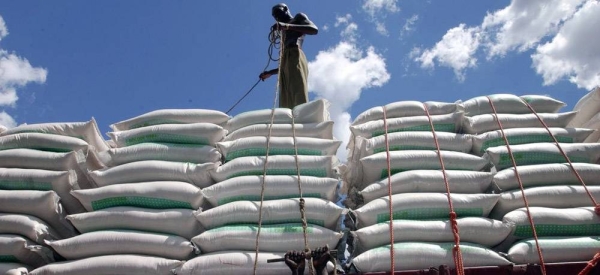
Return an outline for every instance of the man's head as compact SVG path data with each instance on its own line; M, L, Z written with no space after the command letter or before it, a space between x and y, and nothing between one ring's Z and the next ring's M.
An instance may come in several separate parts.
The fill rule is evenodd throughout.
M272 7L272 15L277 22L288 22L293 18L291 14L287 5L283 3L280 3Z

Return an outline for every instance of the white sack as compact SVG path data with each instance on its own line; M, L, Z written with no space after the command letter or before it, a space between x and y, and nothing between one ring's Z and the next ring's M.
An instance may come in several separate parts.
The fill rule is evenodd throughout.
M214 206L226 204L230 202L243 200L260 201L261 190L263 182L263 176L243 176L226 180L213 185L202 190L204 197ZM265 188L264 193L264 200L273 200L299 197L299 185L297 176L280 176L275 175L265 177L264 184ZM312 197L324 199L330 201L335 201L336 189L339 182L337 179L306 176L300 176L300 183L304 197Z
M406 193L404 194L397 194L392 196L393 219L421 220L432 219L444 219L449 217L449 209L448 196L443 193ZM501 195L493 194L451 194L454 210L458 217L487 217L490 212L498 200ZM389 197L384 197L372 201L353 211L355 212L358 222L358 227L362 228L383 222L389 221L390 217L389 208Z
M190 240L196 244L202 253L207 253L232 250L242 250L251 251L256 249L256 241L258 229L258 225L233 225L220 227L208 230ZM262 225L258 248L262 252L286 252L292 250L303 251L305 247L303 228L301 223L283 223L285 224L266 225ZM342 233L336 232L320 226L309 224L306 229L308 246L312 248L321 247L327 245L330 247L336 247L339 240L342 237Z
M395 132L422 131L431 132L431 127L428 116L423 115L421 116L395 118L387 119L388 134ZM434 128L436 132L445 132L458 133L461 129L461 125L464 115L462 112L451 113L453 114L439 115L432 115L431 118ZM370 121L359 125L350 126L350 129L354 137L359 137L370 138L386 134L385 133L384 122L382 118L381 120Z
M211 176L215 182L219 182L236 177L251 175L263 175L265 168L265 162L267 162L266 175L298 175L297 167L299 167L299 172L301 176L310 176L335 178L337 177L335 169L337 161L336 156L297 156L297 162L295 156L285 155L277 155L279 156L259 157L242 157L234 159L215 169L210 171Z
M553 143L554 141L545 128L514 128L512 129L506 129L504 132L510 145L515 145L546 142ZM483 155L488 148L493 147L506 145L500 130L497 130L473 136L473 153L479 155ZM549 128L550 131L560 143L581 143L595 131L591 129L579 128Z
M212 162L219 162L221 159L221 155L215 147L204 145L186 144L164 143L142 143L134 145L120 148L113 148L103 152L99 152L98 156L106 166L111 167L138 161L151 160L156 160L178 162L203 163Z
M510 146L514 158L517 166L521 166L542 164L563 163L568 162L555 143L535 143L533 144L527 144ZM571 144L565 143L558 144L573 163L588 163L592 164L597 162L600 158L600 144L580 143ZM496 169L498 171L514 166L506 146L498 146L487 149L483 157L489 159Z
M78 260L55 263L33 270L29 275L71 275L94 274L116 274L139 275L172 275L171 270L175 269L182 265L182 261L167 259L163 258L137 255L109 255L89 258Z
M412 170L395 174L390 178L392 187L392 194L407 193L432 192L438 192L443 193L447 192L444 180L444 173L440 170ZM484 193L489 187L492 181L493 174L488 172L463 171L453 170L447 170L446 175L449 185L451 193L461 193L465 194ZM359 192L362 196L365 203L388 195L388 179L386 178L369 185Z
M15 261L34 267L38 267L50 263L54 261L51 250L44 246L38 245L33 242L18 235L2 234L0 237L0 255Z
M528 188L524 190L529 206L534 207L567 208L582 207L593 205L583 186L577 185L566 185L564 186L549 186ZM502 193L500 198L496 206L490 214L491 218L501 220L507 213L519 208L524 207L521 190L515 190ZM586 186L594 198L600 198L600 186Z
M268 136L270 131L271 137L286 137L293 136L295 130L296 137L309 137L327 139L333 139L333 131L334 121L325 121L318 123L295 124L292 128L292 124L255 124L244 127L229 133L222 141L230 141L246 137L257 136Z
M80 233L85 233L103 230L117 229L135 230L162 233L175 235L190 239L203 231L200 224L195 218L191 209L151 209L124 206L120 207L113 207L80 214L70 215L66 217Z
M118 166L108 168L89 172L90 178L100 187L117 184L126 183L132 183L150 181L181 181L190 183L202 188L212 185L213 181L209 172L215 169L218 163L210 163L198 164L181 162L177 162L153 160L147 160L123 164Z
M520 128L544 128L543 125L535 114L500 114L496 115L492 114L483 114L470 117L464 117L463 124L463 132L470 134L479 134L496 130L500 130L496 118L497 117L501 122L503 129ZM576 114L576 112L555 113L538 113L538 115L548 127L557 127L562 128L566 127L569 122Z
M198 252L195 246L188 240L178 236L165 234L161 234L139 231L115 230L106 230L86 233L68 239L52 241L45 241L49 246L66 259L71 260L99 256L121 254L140 254L180 260L188 260L195 256Z
M392 118L419 116L426 115L424 104L427 106L430 115L442 115L452 113L457 111L457 104L453 103L437 102L431 101L423 103L416 101L398 101L382 106L373 107L359 114L352 123L352 125L356 125L384 118L384 108L387 119Z
M596 88L585 95L577 102L573 109L573 110L578 112L577 116L569 123L568 127L580 127L592 118L596 114L600 111L600 87L596 87Z
M145 127L130 130L111 132L106 133L118 147L123 147L148 142L174 143L207 145L214 146L216 142L221 141L227 132L221 126L210 123L194 123L190 124L164 124Z
M127 206L157 209L184 208L185 209L198 209L202 204L203 200L202 191L197 187L188 183L173 181L157 181L155 182L149 182L113 185L93 189L81 190L76 190L72 192L73 196L77 198L88 211L92 211L119 206Z
M16 234L21 235L39 244L44 244L44 240L53 240L61 238L52 228L39 218L30 215L14 214L0 213L0 234Z
M32 268L26 265L18 263L11 263L4 262L0 263L0 274L9 275L18 275L29 274L27 270L32 270Z
M394 259L396 271L405 270L427 270L431 267L438 267L441 265L446 265L451 268L455 268L453 253L454 242L440 243L414 242L400 242L394 244ZM460 244L463 260L463 267L496 266L508 265L511 263L500 255L495 252L480 245L462 242ZM386 246L377 248L368 251L354 258L353 262L361 272L391 272L390 245Z
M269 156L282 155L301 155L324 156L332 156L336 154L337 150L342 141L303 137L273 137L269 139L265 136L256 136L254 137L249 137L227 142L221 142L217 143L217 147L223 156L226 162L230 161L236 158L251 156L265 156L267 153L267 147L269 147Z
M548 164L530 165L517 167L518 173L524 188L539 186L566 185L581 185L575 174L572 172L571 167L568 163L557 163L555 164ZM511 167L495 173L492 183L500 191L507 191L519 188L519 184L514 172L515 168ZM600 165L583 163L573 163L573 166L584 181L585 185L600 185Z
M260 202L254 201L237 201L204 211L197 211L195 215L205 229L211 229L226 225L247 223L248 224L258 224L258 219L260 206ZM305 209L306 219L308 223L325 227L335 231L341 214L346 212L345 210L329 201L315 198L305 198ZM264 201L262 211L263 211L262 222L263 225L283 223L295 223L302 222L301 215L299 209L299 199L284 199L280 200Z
M14 134L0 137L0 150L23 148L33 149L45 151L58 152L68 152L78 150L87 150L88 146L89 146L87 142L79 138L55 134L35 133L21 133L19 134Z
M518 114L527 114L532 112L524 101L530 104L533 109L538 113L554 113L556 112L566 105L565 103L549 97L548 96L534 95L530 95L518 96L510 94L495 94L489 96L493 103L497 113ZM489 101L488 96L478 96L465 101L458 105L463 108L465 113L470 116L493 113L493 110Z
M599 113L593 116L590 120L583 124L582 128L583 127L596 130L595 132L590 135L586 138L584 142L589 143L597 142L597 141L600 137L600 111Z
M549 237L539 238L539 244L541 248L543 257L545 263L574 262L586 262L592 259L596 253L600 250L600 237L587 237L565 238L557 237L553 238ZM530 239L516 243L508 252L508 258L513 262L517 264L528 264L530 263L539 264L539 257L537 251L535 240Z
M229 120L229 116L221 111L205 109L162 109L153 111L128 119L109 125L113 131L121 131L134 129L149 126L164 124L180 124L203 123L210 123L220 125L224 125Z

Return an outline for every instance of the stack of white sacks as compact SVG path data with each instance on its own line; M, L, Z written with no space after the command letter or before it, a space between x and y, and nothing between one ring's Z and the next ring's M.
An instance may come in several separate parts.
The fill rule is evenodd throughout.
M591 143L600 142L600 87L597 87L581 98L574 107L574 111L577 111L577 113L573 120L568 124L568 127L578 127L591 129L598 130L586 138L584 142Z
M91 121L78 123L51 123L23 125L10 129L6 129L0 133L0 274L20 274L60 259L49 247L46 243L76 236L77 232L65 218L66 214L74 214L85 212L84 207L69 193L73 190L84 189L93 187L86 175L87 164L86 159L91 152L97 149L104 150L109 149L98 131L96 123L93 119Z
M308 246L312 249L327 245L334 249L342 235L337 230L339 217L345 211L334 203L338 184L335 153L341 143L332 137L333 122L329 120L328 103L324 100L316 100L290 109L278 108L273 111L269 109L246 112L231 118L227 124L228 135L217 146L223 156L224 164L210 173L216 184L202 190L205 198L213 208L198 210L195 215L206 231L192 238L192 242L201 250L201 255L185 263L176 274L251 274L257 261L257 274L289 274L289 269L283 262L267 263L268 259L282 258L287 250L303 251L305 247L299 204L299 187L297 172L299 167L301 189L305 202ZM261 192L264 183L264 190L260 234L257 248L257 241ZM296 132L297 164L293 136ZM258 249L258 259L254 257Z
M71 238L47 242L55 251L68 261L50 264L35 270L30 274L170 274L188 260L200 253L190 239L203 231L192 213L203 204L202 188L212 185L213 181L209 172L219 164L221 156L215 146L226 134L225 125L230 116L218 111L193 109L189 110L158 110L111 125L113 132L108 133L114 148L98 149L96 166L105 166L100 169L90 169L89 176L97 188L71 191L72 195L79 200L87 212L67 216L67 218L82 234Z

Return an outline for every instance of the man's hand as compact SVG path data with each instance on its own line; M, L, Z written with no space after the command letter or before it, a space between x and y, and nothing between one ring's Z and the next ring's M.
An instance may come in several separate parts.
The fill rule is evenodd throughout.
M306 260L306 256L304 252L293 251L289 251L284 255L286 265L291 269L293 275L300 274L304 274Z
M259 75L259 78L263 81L268 78L272 75L270 72L265 71L263 72Z
M328 262L330 261L330 252L328 248L329 247L319 247L312 252L313 265L315 269L317 275L326 274L327 274L325 270Z

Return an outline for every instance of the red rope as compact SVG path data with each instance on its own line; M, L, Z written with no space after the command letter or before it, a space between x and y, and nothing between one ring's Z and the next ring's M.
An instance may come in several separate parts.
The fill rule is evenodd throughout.
M488 96L488 100L493 111L494 116L496 120L501 132L508 151L514 170L514 172L518 182L526 209L527 214L530 225L531 226L540 262L543 275L546 275L546 270L544 261L537 234L533 219L530 212L529 204L525 195L523 184L517 169L517 165L508 140L504 132L504 129L500 120L497 115L496 109L490 97Z
M389 147L388 134L387 115L385 106L383 106L383 115L384 129L385 133L384 133L386 148L387 165L388 179L388 187L389 209L389 213L390 221L389 219L390 242L390 250L391 266L390 271L391 269L391 274L394 274L395 268L395 261L394 242L393 217L392 193L391 172L391 160Z
M586 266L579 274L580 275L587 275L600 261L600 252L598 253L596 253L594 257L588 262Z
M455 245L453 249L453 254L454 260L456 267L457 275L465 275L462 253L460 249L460 239L459 230L457 222L457 215L454 210L453 204L451 198L451 194L446 172L444 162L441 154L440 147L434 127L434 125L426 104L423 104L425 112L428 118L431 129L436 147L436 152L439 158L445 184L448 200L450 213L449 214L451 226L454 238Z

